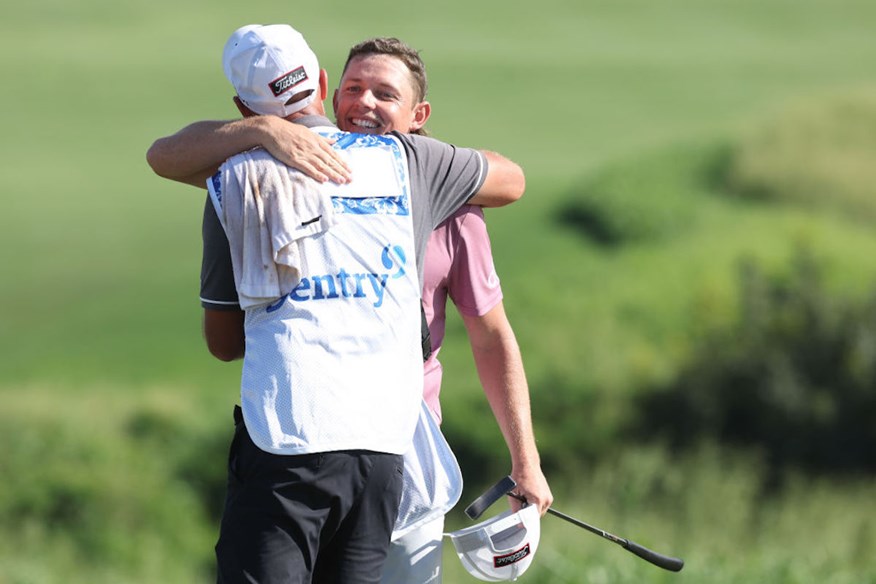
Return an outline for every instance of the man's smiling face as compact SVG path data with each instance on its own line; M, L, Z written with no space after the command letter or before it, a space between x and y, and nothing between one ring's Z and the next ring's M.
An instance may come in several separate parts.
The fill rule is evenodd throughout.
M425 102L417 102L409 71L402 61L389 55L362 55L350 61L334 94L333 103L338 127L343 131L377 134L384 134L394 130L405 134L419 129L426 121L420 112Z

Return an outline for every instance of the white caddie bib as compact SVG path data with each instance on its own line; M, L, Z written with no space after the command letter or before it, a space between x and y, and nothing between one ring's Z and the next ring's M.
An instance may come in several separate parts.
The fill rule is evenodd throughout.
M351 168L354 181L346 185L327 184L319 186L330 192L336 223L327 231L300 241L307 271L290 293L271 303L246 310L245 324L246 345L241 388L242 407L246 426L254 442L263 450L280 455L355 449L401 454L408 449L417 422L422 394L423 375L420 339L420 294L414 242L408 166L403 148L393 137L339 133L333 128L317 128L319 132L337 139L336 145Z

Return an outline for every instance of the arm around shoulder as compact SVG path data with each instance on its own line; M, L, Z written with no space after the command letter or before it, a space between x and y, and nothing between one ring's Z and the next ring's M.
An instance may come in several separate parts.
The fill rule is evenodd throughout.
M156 174L162 177L206 189L205 181L218 170L219 165L228 157L257 145L251 133L253 123L245 120L233 121L206 121L196 122L185 127L173 134L156 140L147 151L147 162Z
M253 116L231 121L203 121L190 124L176 133L156 140L147 152L147 161L155 173L162 177L206 189L206 180L215 173L224 161L234 155L256 147L263 147L281 162L301 171L319 182L330 180L341 183L346 182L350 177L349 170L343 160L331 146L334 141L323 137L305 127L275 116Z

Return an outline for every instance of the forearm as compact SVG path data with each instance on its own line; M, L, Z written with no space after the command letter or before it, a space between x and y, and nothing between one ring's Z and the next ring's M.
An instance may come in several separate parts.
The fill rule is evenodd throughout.
M204 121L193 123L172 135L156 140L147 152L147 161L156 174L165 178L205 188L207 179L214 174L225 160L238 153L257 147L263 147L280 162L297 169L321 183L329 180L342 183L350 179L349 169L341 157L331 146L334 141L316 134L304 126L273 116L252 116L232 121Z
M500 303L484 316L480 317L463 316L472 347L473 355L481 383L508 448L512 463L511 477L518 483L515 492L538 507L543 515L554 499L547 481L542 471L532 424L529 391L518 343ZM519 508L520 502L515 499L511 501L512 508Z
M474 205L489 207L499 207L515 202L523 196L525 189L525 176L521 167L512 161L497 153L488 151L481 151L485 157L488 165L487 176L481 188L469 202Z
M501 304L482 317L462 316L467 329L478 374L484 391L508 447L513 467L522 471L539 467L540 463L532 426L529 391L520 351L514 334L504 314L504 310Z
M220 360L227 362L243 358L245 351L245 334L244 323L245 313L239 310L233 311L227 311L204 309L203 330L204 338L211 355Z
M263 123L258 117L229 121L202 121L191 124L172 135L156 140L147 152L147 161L155 173L162 177L204 188L206 179L217 171L220 164L229 157L259 145Z
M531 411L528 386L519 349L513 334L510 330L487 341L486 343L472 344L473 355L480 381L488 401L502 433L510 454L513 468L523 472L541 466L531 421Z

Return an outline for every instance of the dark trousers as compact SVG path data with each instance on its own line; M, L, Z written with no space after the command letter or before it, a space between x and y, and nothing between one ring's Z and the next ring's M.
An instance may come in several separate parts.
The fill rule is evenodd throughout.
M366 451L343 451L287 456L264 452L253 443L242 420L239 408L235 408L236 428L229 455L227 496L216 550L219 584L355 584L378 583L386 556L401 494L403 465L402 456Z

